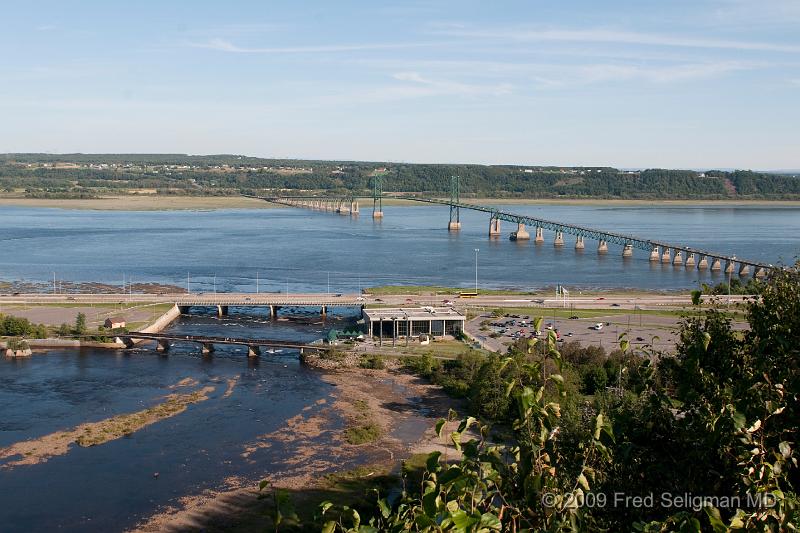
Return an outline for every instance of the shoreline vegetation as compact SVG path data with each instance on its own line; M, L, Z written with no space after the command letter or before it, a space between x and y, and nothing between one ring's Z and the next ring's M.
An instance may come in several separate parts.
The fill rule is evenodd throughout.
M378 180L388 195L413 191L428 196L447 196L452 176L459 176L462 198L602 199L639 199L647 201L679 199L702 200L800 199L800 181L797 170L773 171L663 169L620 169L608 166L583 166L436 164L357 161L274 159L225 154L209 155L164 154L66 154L0 153L0 189L6 196L36 199L69 199L82 200L123 195L186 197L229 197L240 195L308 194L323 191L330 195L369 194Z
M65 209L72 210L133 211L219 210L224 209L262 209L283 208L284 206L258 199L241 196L193 196L142 194L106 195L91 198L32 198L12 196L0 196L0 206ZM761 205L793 207L800 206L800 200L782 199L626 199L580 198L531 199L519 198L470 198L462 197L462 201L479 204L494 205L567 205L651 206L658 205L685 206L718 205L723 206L757 206ZM435 207L435 205L405 200L393 199L389 197L383 200L383 205L395 207L413 205ZM320 195L346 195L346 193L333 193L319 192ZM365 208L370 199L362 199ZM283 193L289 196L297 193L293 191Z

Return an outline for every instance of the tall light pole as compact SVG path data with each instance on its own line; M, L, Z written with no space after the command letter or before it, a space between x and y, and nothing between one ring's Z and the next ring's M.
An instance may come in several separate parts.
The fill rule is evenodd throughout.
M730 260L728 276L728 299L727 306L729 310L731 301L731 289L732 275L735 259L736 261L736 256L732 256Z
M478 290L478 254L479 250L480 249L476 248L474 249L475 255L475 292L477 296Z

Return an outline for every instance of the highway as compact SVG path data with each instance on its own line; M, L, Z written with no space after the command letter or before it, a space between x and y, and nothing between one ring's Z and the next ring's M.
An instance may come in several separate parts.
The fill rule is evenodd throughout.
M586 309L598 309L614 307L649 309L678 308L691 305L690 294L671 295L610 293L605 295L587 296L578 295L567 299L528 295L483 295L467 298L449 295L417 295L411 294L389 295L328 294L312 293L293 294L277 293L215 293L137 294L55 294L31 293L27 294L0 294L0 305L20 304L25 305L59 304L63 305L152 304L166 303L181 306L260 306L359 307L364 305L375 306L439 306L452 304L457 307L570 307ZM752 297L732 294L730 301L736 303ZM728 296L718 296L722 302L727 302ZM710 297L704 295L704 302L708 302Z

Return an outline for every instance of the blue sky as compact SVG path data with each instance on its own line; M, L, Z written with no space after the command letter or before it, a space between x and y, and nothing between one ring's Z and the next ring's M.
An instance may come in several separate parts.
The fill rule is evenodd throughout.
M241 153L256 156L400 161L583 165L610 165L620 167L729 167L765 169L800 168L800 0L473 1L469 0L417 2L295 1L10 1L0 6L0 151Z

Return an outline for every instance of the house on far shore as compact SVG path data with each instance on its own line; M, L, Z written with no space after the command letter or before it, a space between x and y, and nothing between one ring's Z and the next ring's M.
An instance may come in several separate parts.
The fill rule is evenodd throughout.
M106 319L104 323L104 327L108 329L113 329L122 328L126 327L126 321L124 317L118 316L110 317Z

